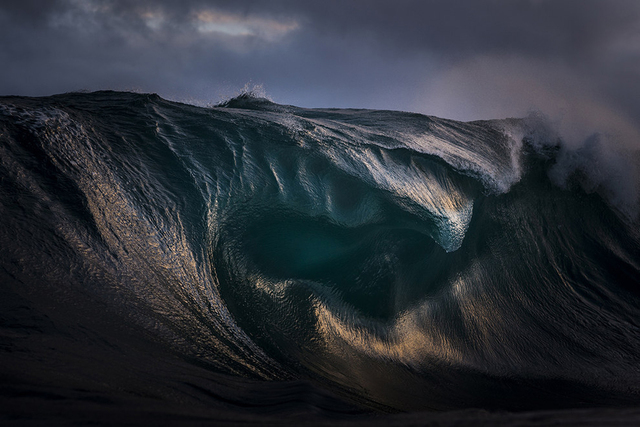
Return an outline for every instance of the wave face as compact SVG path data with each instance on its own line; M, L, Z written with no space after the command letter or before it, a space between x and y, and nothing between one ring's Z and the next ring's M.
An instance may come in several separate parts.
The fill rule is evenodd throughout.
M122 342L153 341L154 352L171 354L223 376L269 385L263 380L306 381L353 403L383 410L528 409L637 404L640 390L640 231L637 214L618 201L636 201L638 184L630 172L616 191L594 179L587 160L599 151L587 148L570 152L540 121L515 119L464 123L415 114L388 111L300 109L244 95L209 109L169 102L154 95L100 92L38 98L0 98L0 242L5 308L3 342L14 350L33 334L69 334L78 354L113 351L126 355ZM140 363L131 370L150 376L151 369ZM64 359L71 350L58 349L55 357ZM30 357L13 352L16 361Z

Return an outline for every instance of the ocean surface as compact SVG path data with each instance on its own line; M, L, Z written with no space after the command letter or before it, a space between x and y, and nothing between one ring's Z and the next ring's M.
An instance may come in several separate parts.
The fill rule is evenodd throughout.
M5 425L155 424L160 425L426 425L636 425L640 420L640 188L638 151L622 148L611 135L595 134L580 143L567 142L540 114L521 119L461 122L405 112L344 109L306 109L281 105L247 94L208 108L171 102L149 94L99 92L66 94L42 98L0 97L0 421Z

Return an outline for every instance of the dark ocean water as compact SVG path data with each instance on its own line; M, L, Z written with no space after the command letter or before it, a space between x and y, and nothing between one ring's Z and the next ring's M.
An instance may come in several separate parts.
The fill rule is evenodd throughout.
M246 94L210 109L186 105L143 94L98 92L66 94L44 98L3 97L0 105L0 421L19 424L249 424L416 425L431 422L441 425L633 425L640 420L640 253L638 152L618 147L609 136L596 134L580 145L565 142L542 117L464 123L411 113L364 110L306 109L280 105Z

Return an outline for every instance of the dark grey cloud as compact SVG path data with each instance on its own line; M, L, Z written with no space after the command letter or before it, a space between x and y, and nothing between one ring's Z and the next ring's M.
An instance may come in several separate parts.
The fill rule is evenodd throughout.
M640 4L635 0L464 0L454 1L434 0L325 0L237 1L220 0L216 1L196 0L174 1L137 1L113 0L101 2L108 5L114 15L130 17L143 10L160 10L174 21L184 21L194 12L208 7L245 16L255 15L299 19L303 21L307 31L314 31L318 36L327 35L343 39L360 38L364 37L386 49L405 52L426 50L448 56L466 55L481 52L503 53L522 52L532 55L577 58L600 54L601 49L625 36L628 30L637 28L640 17Z
M0 94L41 95L79 89L131 89L153 92L175 99L215 103L222 96L235 94L248 81L262 84L275 101L306 106L366 107L410 110L462 119L471 119L522 115L535 108L565 117L575 115L571 123L609 124L629 132L640 127L640 10L638 0L459 0L322 0L232 0L136 0L23 0L0 2Z
M30 0L14 1L8 0L0 3L0 10L5 15L9 16L13 19L17 19L23 23L40 24L47 19L50 14L55 11L65 7L63 0L51 0L46 2L35 0Z

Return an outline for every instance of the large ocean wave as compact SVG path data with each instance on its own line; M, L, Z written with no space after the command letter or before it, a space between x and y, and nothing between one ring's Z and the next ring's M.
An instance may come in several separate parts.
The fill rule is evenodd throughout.
M125 396L148 396L172 402L196 401L227 408L249 406L271 413L284 401L292 414L309 405L326 413L357 414L357 407L383 411L484 409L525 410L638 405L640 388L640 253L638 152L620 149L605 135L595 134L582 145L570 148L542 117L464 123L411 113L364 110L306 109L280 105L246 94L211 108L194 107L143 94L101 92L37 98L7 97L0 99L0 277L2 289L2 372L12 396L41 389L76 400L80 391L117 401Z

